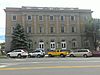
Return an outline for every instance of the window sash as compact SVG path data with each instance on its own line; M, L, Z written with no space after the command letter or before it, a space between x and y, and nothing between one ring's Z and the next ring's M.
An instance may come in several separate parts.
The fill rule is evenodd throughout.
M43 16L39 16L39 20L43 20Z
M61 26L61 32L64 33L64 26Z
M15 21L17 20L17 16L13 15L15 16L12 16L12 20Z
M75 16L70 16L71 21L75 21Z
M50 16L50 20L53 20L55 18L52 16Z
M28 19L29 21L32 20L32 16L30 15L28 15L27 17L27 21Z

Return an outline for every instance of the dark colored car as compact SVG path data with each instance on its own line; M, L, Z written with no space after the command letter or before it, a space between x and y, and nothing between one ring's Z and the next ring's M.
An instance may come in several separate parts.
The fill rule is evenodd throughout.
M100 57L100 51L92 51L93 58L94 57Z

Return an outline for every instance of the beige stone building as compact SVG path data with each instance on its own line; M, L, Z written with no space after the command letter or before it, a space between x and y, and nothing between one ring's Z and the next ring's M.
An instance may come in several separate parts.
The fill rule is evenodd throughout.
M69 8L49 7L30 7L14 8L12 7L8 8L8 6L5 10L6 14L6 50L10 50L11 35L13 31L13 27L15 27L17 23L18 24L23 25L25 29L26 34L28 35L31 40L30 42L31 44L31 48L35 49L37 48L41 48L45 50L49 49L53 49L53 50L57 48L67 49L76 48L86 48L86 47L90 48L91 47L91 43L87 38L86 40L85 33L85 27L87 20L91 19L92 17L91 15L92 11L88 9Z

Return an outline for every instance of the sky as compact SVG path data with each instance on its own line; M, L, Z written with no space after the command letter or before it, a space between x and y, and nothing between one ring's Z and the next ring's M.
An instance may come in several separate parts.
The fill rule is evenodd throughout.
M4 15L6 15L3 9L5 9L7 7L20 7L25 6L40 7L64 7L68 8L66 7L71 8L71 7L74 8L87 9L91 9L93 11L92 16L94 18L100 18L100 7L99 9L100 5L100 0L0 0L0 43L3 42L5 42L5 25L6 27L5 22L6 22L5 18L6 16Z

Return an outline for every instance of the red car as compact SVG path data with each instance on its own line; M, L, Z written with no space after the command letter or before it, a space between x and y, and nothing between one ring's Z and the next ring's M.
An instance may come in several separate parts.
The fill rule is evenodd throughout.
M92 51L93 57L100 57L100 51Z

